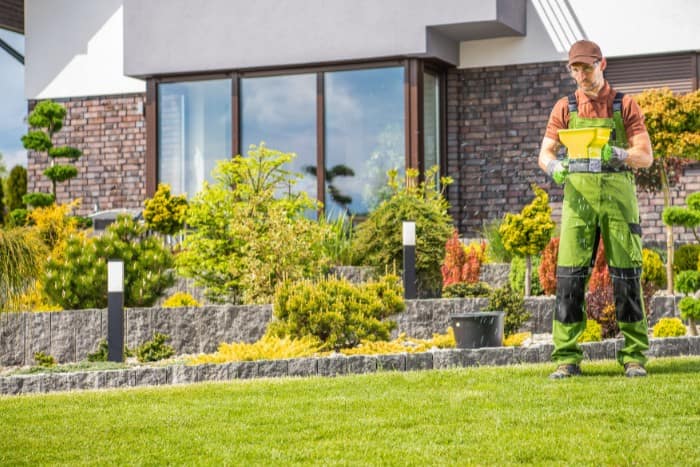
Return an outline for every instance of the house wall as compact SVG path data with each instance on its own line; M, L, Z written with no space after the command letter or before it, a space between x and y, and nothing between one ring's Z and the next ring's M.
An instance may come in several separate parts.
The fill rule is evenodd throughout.
M493 220L501 219L508 212L517 212L532 199L531 183L535 183L548 191L555 221L560 221L562 189L547 178L537 165L539 149L551 108L559 97L570 94L576 86L559 62L499 67L477 68L449 71L447 80L447 172L456 182L448 188L451 213L461 234L468 237L480 237L483 225ZM661 215L663 208L663 196L638 193L644 242L664 243L665 235ZM700 190L700 176L696 168L687 168L678 186L672 190L671 205L683 205L687 194ZM692 241L692 233L678 231L675 241Z
M57 200L63 204L79 197L83 201L77 213L84 215L99 210L118 208L141 208L146 195L145 182L145 164L146 132L143 112L144 94L74 98L59 101L68 110L63 129L54 136L55 146L70 145L82 150L84 154L74 164L78 169L78 177L57 185ZM48 166L47 155L28 150L28 192L38 191L51 192L51 183L42 173Z

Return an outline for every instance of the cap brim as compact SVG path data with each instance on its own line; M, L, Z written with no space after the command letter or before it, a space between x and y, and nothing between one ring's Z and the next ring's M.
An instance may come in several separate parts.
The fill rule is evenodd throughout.
M569 65L572 65L576 63L581 63L591 65L600 60L600 58L586 55L576 55L578 56L571 57L568 62Z

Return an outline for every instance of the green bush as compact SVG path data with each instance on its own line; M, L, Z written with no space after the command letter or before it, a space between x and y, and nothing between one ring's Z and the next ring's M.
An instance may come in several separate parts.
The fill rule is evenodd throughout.
M501 220L495 219L484 224L482 230L482 235L485 239L487 243L487 256L491 262L510 263L514 255L504 247L502 238L500 232Z
M531 317L531 313L526 310L524 304L524 299L523 295L512 290L508 284L505 287L494 289L489 298L488 310L501 311L505 311L504 336L509 336L517 332L524 323Z
M173 261L171 253L163 247L158 239L145 236L146 229L127 216L120 216L117 221L109 226L104 235L97 237L88 237L83 234L73 235L67 240L64 255L58 258L51 258L47 263L44 274L44 293L64 309L104 308L107 304L107 259L122 259L124 263L124 299L126 307L152 306L157 300L162 292L174 282L172 271Z
M679 302L678 306L680 311L681 318L685 319L700 320L700 299L692 297L683 297Z
M685 326L679 318L671 318L663 317L653 326L653 337L659 338L668 337L678 337L686 335L687 330Z
M440 268L445 255L445 245L453 230L453 222L448 212L448 203L435 185L436 167L424 173L424 182L417 183L418 171L411 169L406 171L406 184L398 182L398 172L394 170L389 171L389 184L392 194L390 198L384 201L371 213L365 221L358 225L353 240L353 247L356 257L356 263L373 267L378 274L402 269L403 260L402 227L403 221L414 221L416 226L416 267L417 287L421 296L437 296L441 290L442 278ZM442 179L442 186L452 183L450 179Z
M597 342L602 341L602 327L597 321L589 319L586 323L586 327L582 335L579 337L578 342Z
M442 293L442 298L454 298L477 297L488 297L492 289L486 283L482 282L473 283L461 282L457 282L444 287Z
M404 310L405 306L402 296L403 291L397 276L387 275L377 281L354 285L343 279L332 277L313 282L308 280L295 282L285 281L276 290L273 308L275 320L269 325L268 332L271 336L299 339L309 336L317 338L325 350L336 350L353 347L359 344L361 340L376 341L389 339L391 330L397 325L392 321L382 321L382 319Z
M144 204L145 208L143 213L146 226L153 231L166 235L172 235L181 230L184 226L185 216L187 208L187 200L185 195L173 196L172 197L169 184L159 184L156 192L152 198L146 200Z
M144 343L136 349L136 356L139 362L145 363L146 362L153 362L162 360L170 357L175 354L173 347L165 343L171 338L167 335L159 333L154 333L153 339Z
M515 291L522 294L525 288L526 264L526 259L522 257L516 256L510 262L509 281L510 287ZM535 296L543 295L544 291L539 279L539 273L538 273L541 262L541 256L531 256L533 274L532 272L530 295Z
M652 250L644 248L642 252L643 265L642 268L642 283L647 284L652 284L656 289L660 289L666 287L666 269L659 254Z
M698 269L698 263L700 255L700 245L696 244L686 244L681 246L675 250L674 255L673 269L676 274L683 271L694 271Z
M22 200L24 204L29 205L33 207L45 207L49 206L54 203L55 199L54 195L46 193L34 192L36 193L29 193L23 196Z
M11 212L16 209L26 209L26 205L22 199L27 191L27 171L23 166L17 165L11 170L5 184L6 191L5 196L5 201L8 212Z
M295 193L290 189L301 176L284 170L284 166L292 160L295 155L269 149L262 144L258 147L253 146L246 157L236 156L232 161L220 161L213 173L216 183L208 185L191 200L186 216L186 223L192 229L186 237L176 261L181 275L194 278L197 285L204 286L209 299L216 302L239 303L271 303L276 285L286 279L293 280L316 277L327 271L330 261L325 254L325 243L331 231L328 224L308 219L305 213L318 209L318 203L303 192Z
M34 359L38 366L45 367L51 367L56 365L56 359L52 355L41 352L34 352Z
M676 275L675 286L676 290L686 295L692 294L699 290L700 290L700 271L694 270L685 270Z
M93 353L88 353L87 358L88 362L104 362L108 361L108 344L106 339L103 339L99 342L97 350ZM134 355L133 351L132 351L126 346L124 346L123 357L125 359Z

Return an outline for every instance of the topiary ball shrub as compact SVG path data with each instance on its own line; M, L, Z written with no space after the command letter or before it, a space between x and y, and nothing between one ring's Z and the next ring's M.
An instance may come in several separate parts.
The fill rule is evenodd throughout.
M673 269L676 274L683 271L694 271L698 269L698 262L700 255L700 245L694 244L686 244L681 246L675 250L674 255Z
M685 336L687 331L685 326L679 318L669 318L665 317L660 319L653 327L653 337L657 338Z
M652 284L657 289L665 288L667 279L665 266L659 254L652 250L644 248L642 252L642 258L643 262L641 279L643 284Z

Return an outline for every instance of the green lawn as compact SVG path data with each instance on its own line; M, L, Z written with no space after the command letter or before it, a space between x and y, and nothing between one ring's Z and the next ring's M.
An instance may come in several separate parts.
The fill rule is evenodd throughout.
M386 373L329 378L255 380L182 386L11 397L0 397L0 465L120 465L124 464L273 465L304 464L343 465L469 465L473 464L640 465L700 465L700 357L651 360L648 379L627 379L613 361L586 363L583 377L562 381L551 381L546 378L553 365L476 368L406 373Z

